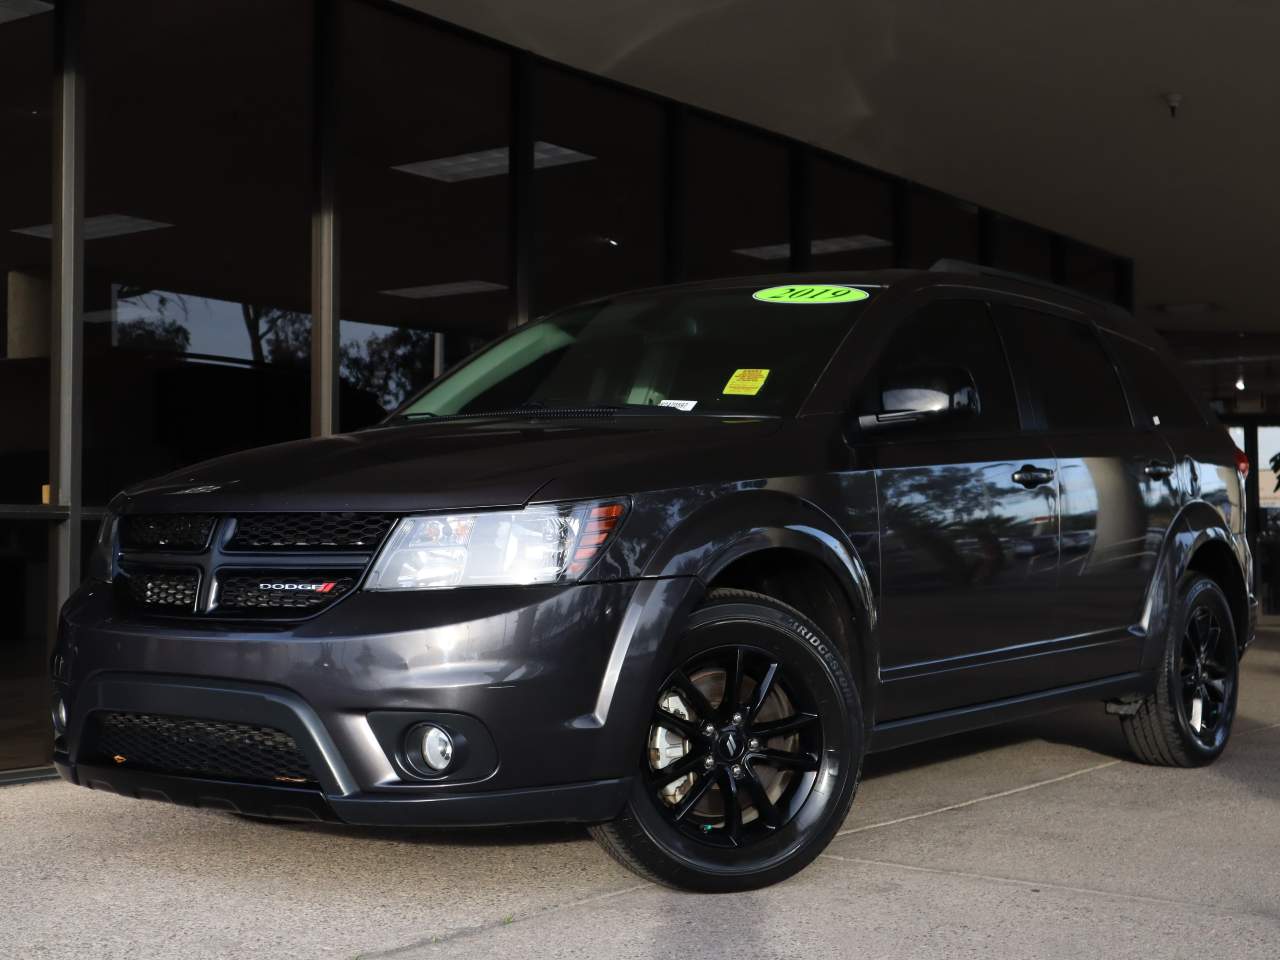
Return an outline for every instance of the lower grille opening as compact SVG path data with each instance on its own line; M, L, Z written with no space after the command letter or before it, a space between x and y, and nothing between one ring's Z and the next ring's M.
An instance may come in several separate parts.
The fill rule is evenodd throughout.
M107 712L94 715L89 752L96 755L99 761L130 768L169 774L287 786L319 787L315 777L294 739L285 732L270 727L230 722L135 713Z

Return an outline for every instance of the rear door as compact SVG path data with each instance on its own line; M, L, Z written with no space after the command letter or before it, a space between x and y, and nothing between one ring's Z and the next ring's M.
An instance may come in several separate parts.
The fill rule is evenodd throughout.
M1140 658L1140 641L1129 628L1140 620L1160 548L1178 502L1173 452L1158 431L1136 427L1116 366L1090 317L1065 310L1006 302L992 304L1017 378L1035 410L1036 422L1057 457L1061 503L1061 566L1057 601L1046 613L1049 629L1071 653L1061 658L1064 682L1076 682L1137 670Z
M1047 636L1044 610L1052 604L1057 575L1058 549L1055 461L1045 439L1020 433L1020 416L1006 359L984 300L943 298L924 305L898 323L879 354L857 412L872 413L871 399L885 379L912 365L960 367L971 373L981 402L979 414L883 429L855 437L860 461L875 464L881 532L881 604L879 621L882 689L878 715L884 721L998 699L1037 685L1015 661Z

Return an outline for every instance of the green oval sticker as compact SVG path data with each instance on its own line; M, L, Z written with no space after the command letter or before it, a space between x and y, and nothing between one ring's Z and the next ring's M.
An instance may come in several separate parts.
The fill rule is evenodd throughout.
M796 285L776 286L759 290L753 294L753 298L761 301L792 304L811 303L848 303L867 299L870 295L866 290L837 284L806 284Z

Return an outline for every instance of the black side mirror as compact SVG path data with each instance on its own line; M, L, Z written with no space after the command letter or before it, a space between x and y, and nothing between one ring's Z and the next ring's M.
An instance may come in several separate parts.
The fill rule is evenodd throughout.
M980 400L975 382L968 370L960 367L921 365L898 369L882 379L878 396L880 410L858 416L858 425L863 430L874 430L904 424L912 424L948 417L971 417L980 413Z

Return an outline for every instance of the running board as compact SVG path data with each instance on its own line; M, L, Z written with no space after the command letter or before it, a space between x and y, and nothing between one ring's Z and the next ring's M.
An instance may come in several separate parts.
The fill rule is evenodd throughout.
M873 753L1040 714L1068 706L1079 701L1107 701L1129 694L1150 690L1153 679L1152 673L1134 672L1030 694L877 724L872 728L868 752Z

